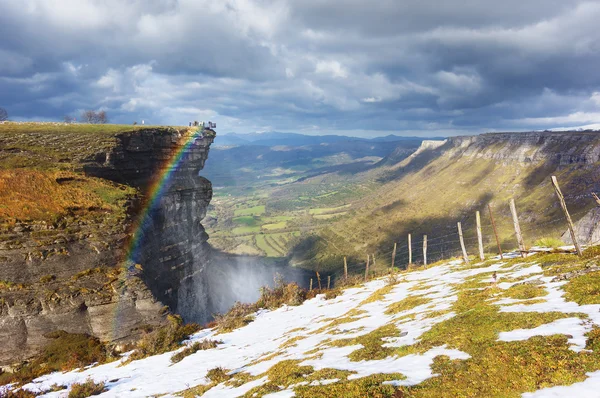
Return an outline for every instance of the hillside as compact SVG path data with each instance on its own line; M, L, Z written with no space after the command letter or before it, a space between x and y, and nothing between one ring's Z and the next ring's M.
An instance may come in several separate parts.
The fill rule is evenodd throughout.
M586 251L582 259L571 255L546 254L520 259L513 253L502 261L495 257L468 267L459 260L441 262L426 269L415 269L346 289L340 294L321 294L299 305L259 311L242 323L247 325L229 332L217 333L216 329L204 329L191 336L186 347L211 339L217 343L201 348L188 348L129 362L126 354L122 360L64 373L55 373L38 378L23 388L52 397L65 396L72 383L104 383L104 396L262 397L399 397L481 396L524 397L542 397L592 395L600 388L600 318L599 251L594 248ZM492 283L495 272L499 283Z
M499 133L468 137L454 137L442 142L425 141L420 149L406 159L397 159L393 153L376 167L351 177L365 181L372 180L384 184L353 204L352 210L338 221L304 239L293 251L291 262L297 266L341 273L343 256L348 256L350 263L358 270L363 269L367 254L376 254L378 267L389 267L394 241L398 244L398 265L405 266L407 262L407 234L412 233L414 254L413 261L422 262L421 250L422 236L426 234L430 240L429 259L435 259L460 252L456 223L461 221L469 253L476 249L475 226L475 211L481 211L486 250L495 251L496 246L487 206L492 205L502 246L506 249L517 247L509 207L509 199L515 199L526 244L530 246L543 237L559 238L567 228L550 181L551 174L557 176L574 220L578 220L597 204L590 193L600 190L600 181L597 171L600 164L600 132L533 132L528 133Z

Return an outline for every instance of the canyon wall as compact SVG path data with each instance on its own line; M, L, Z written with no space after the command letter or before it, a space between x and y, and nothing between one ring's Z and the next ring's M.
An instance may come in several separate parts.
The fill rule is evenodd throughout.
M129 216L116 225L107 217L84 221L75 216L68 221L52 223L32 221L18 223L4 231L0 243L0 326L0 364L8 364L29 357L47 343L46 333L56 330L94 335L105 341L117 342L135 339L147 325L159 325L165 322L166 306L173 312L178 312L187 320L202 322L209 318L211 311L204 273L208 262L208 237L201 223L212 196L212 183L198 175L207 158L210 145L213 141L213 132L197 135L191 129L147 128L117 134L110 140L111 144L76 162L77 172L88 177L95 177L136 188L139 194L125 203ZM186 142L188 146L178 162L170 162ZM140 228L139 245L131 245L131 239ZM160 195L153 201L154 187L159 187ZM74 181L60 181L61 184L78 183Z

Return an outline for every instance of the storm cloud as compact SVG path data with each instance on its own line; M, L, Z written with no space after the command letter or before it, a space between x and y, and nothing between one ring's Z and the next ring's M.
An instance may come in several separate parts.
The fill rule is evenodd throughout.
M113 122L130 123L143 119L152 124L186 124L191 120L216 120L221 132L282 131L360 135L456 135L498 130L523 130L565 127L600 127L600 32L596 26L600 16L600 2L569 0L507 0L500 2L473 0L407 0L401 1L315 0L289 1L243 0L0 0L0 103L14 120L61 120L66 115L77 115L84 109L105 109Z

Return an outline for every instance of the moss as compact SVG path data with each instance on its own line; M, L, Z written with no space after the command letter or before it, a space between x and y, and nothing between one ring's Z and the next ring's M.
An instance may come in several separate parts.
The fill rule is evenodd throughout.
M596 246L594 246L586 248L583 252L582 254L582 258L585 259L589 259L596 258L600 256L600 245Z
M394 352L394 349L389 347L383 347L384 342L383 338L399 336L400 332L394 324L387 324L368 333L354 338L334 340L328 343L330 346L337 347L341 347L355 345L362 345L363 347L351 352L348 358L352 361L383 359L390 355Z
M568 385L585 379L588 371L598 368L598 357L585 353L578 354L570 350L565 336L556 336L542 337L536 336L525 341L513 342L488 342L471 351L471 358L466 360L449 360L446 356L435 357L431 372L439 375L416 386L410 387L401 387L402 396L413 397L464 396L483 396L520 397L522 393L535 391L542 388L558 385Z
M371 295L360 303L360 305L362 305L374 302L383 300L386 294L387 295L388 294L393 290L394 286L393 284L389 284L372 293Z
M504 291L502 295L509 298L518 299L530 299L544 296L548 294L547 290L543 287L525 283L521 284L514 285Z
M385 313L389 315L397 314L406 311L413 309L418 306L420 306L431 302L431 299L421 296L410 296L398 302L396 302L387 307Z
M386 381L401 380L406 379L404 375L397 373L391 374L379 374L352 380L343 380L337 383L320 386L299 386L294 388L295 396L302 398L316 398L320 397L324 398L337 397L357 398L370 397L376 398L389 397L396 397L397 388L391 385L383 384Z
M580 305L589 304L600 304L600 271L592 272L570 279L567 284L563 286L565 292L565 299L569 301L574 301Z

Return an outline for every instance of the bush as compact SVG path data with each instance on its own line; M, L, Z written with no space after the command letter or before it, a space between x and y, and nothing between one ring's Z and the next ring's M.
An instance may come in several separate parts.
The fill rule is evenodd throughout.
M169 324L160 328L151 330L141 338L138 343L136 351L129 356L130 360L136 360L163 353L175 350L181 346L181 342L186 339L192 334L200 330L200 326L194 323L184 324L181 316L172 315L168 315Z
M84 398L95 395L98 395L105 391L106 391L105 384L104 382L96 383L92 379L88 379L83 383L76 383L72 384L71 389L68 395L68 398Z
M276 309L284 304L294 306L302 304L306 298L306 292L294 282L286 284L281 275L276 275L275 280L275 288L262 287L260 291L261 295L260 299L256 303L257 307L261 308Z
M244 326L253 321L253 317L251 315L257 311L259 307L255 304L244 304L237 301L230 310L225 314L216 314L214 321L219 332L229 332L233 330Z
M214 383L218 384L228 380L232 377L228 375L228 370L225 369L220 367L215 367L217 368L210 369L207 373L206 377Z
M187 347L181 351L175 354L171 358L171 362L174 363L180 362L182 360L186 357L195 353L200 350L206 350L216 348L218 344L222 344L224 342L220 341L206 339L200 342L196 342L190 346Z
M73 334L60 330L45 335L43 336L51 340L44 348L40 354L30 362L24 365L14 373L7 373L0 375L0 384L5 384L13 382L22 383L26 383L44 374L56 371L66 371L85 366L95 362L106 362L110 355L107 347L96 338L85 334Z

